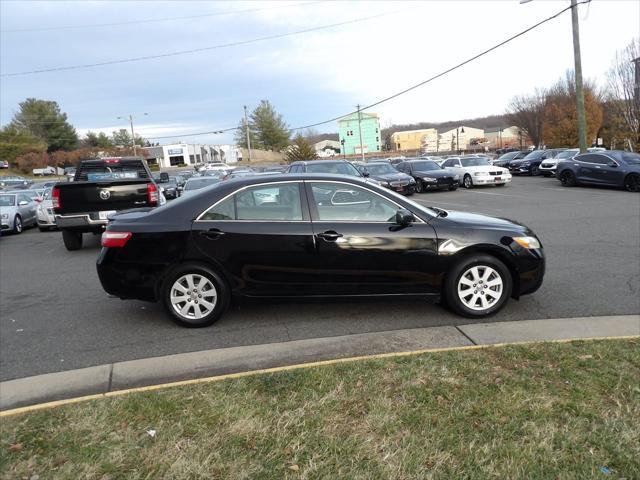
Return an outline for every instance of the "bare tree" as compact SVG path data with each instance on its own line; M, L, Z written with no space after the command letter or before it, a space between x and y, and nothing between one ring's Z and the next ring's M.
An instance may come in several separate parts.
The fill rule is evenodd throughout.
M621 119L626 131L626 136L633 142L636 152L640 147L640 91L640 85L635 84L640 81L640 74L635 71L639 66L635 65L640 62L640 37L636 37L621 51L617 51L610 69L607 74L608 102Z
M506 117L510 124L514 125L521 129L531 140L538 147L543 144L543 128L545 108L547 99L547 92L543 89L535 89L534 93L530 95L517 96L512 99L507 110Z

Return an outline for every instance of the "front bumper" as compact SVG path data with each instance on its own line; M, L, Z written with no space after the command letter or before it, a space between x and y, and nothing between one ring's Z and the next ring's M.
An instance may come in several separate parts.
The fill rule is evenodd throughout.
M453 187L457 188L460 184L459 180L455 180L452 178L444 178L442 179L438 179L435 181L425 181L423 178L422 182L424 189L428 190L429 189L436 189L453 188Z
M3 221L0 225L0 229L3 230L13 230L13 221L3 220Z
M504 174L506 175L494 176L476 176L472 177L474 185L495 185L504 184L508 183L512 181L512 174Z
M415 193L415 183L402 182L400 183L389 183L384 185L384 187L399 193L406 195L410 195Z

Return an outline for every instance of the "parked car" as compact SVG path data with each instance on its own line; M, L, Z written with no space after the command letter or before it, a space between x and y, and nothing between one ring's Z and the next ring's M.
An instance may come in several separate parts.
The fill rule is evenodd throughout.
M513 161L522 159L531 152L527 151L520 151L516 150L505 153L492 162L493 165L498 166L505 168L508 168L510 163Z
M69 183L64 182L58 183L52 188L52 201L57 226L62 232L63 242L68 251L82 249L83 233L87 232L98 233L102 232L108 221L108 217L117 211L135 208L154 207L162 204L166 201L153 178L145 160L138 157L117 157L100 159L82 160L77 168L73 182Z
M564 186L570 187L582 184L589 184L618 187L634 192L640 192L640 154L631 152L616 150L588 153L577 155L571 159L561 160L557 166L557 177Z
M291 163L286 173L319 173L334 174L357 177L365 179L365 181L370 183L379 184L378 181L369 177L368 173L361 173L352 163L342 160L315 160L311 161L298 161Z
M511 182L512 177L507 169L497 166L492 165L487 159L483 158L472 157L466 158L452 157L445 160L441 167L457 174L461 178L462 184L466 189L481 185L488 185L503 186L507 183Z
M222 180L215 176L202 176L200 177L193 177L188 180L187 181L182 192L182 196L189 196L194 194L198 190L202 188L217 184Z
M363 175L368 174L370 178L375 179L382 186L398 192L405 195L412 195L416 189L416 182L413 177L405 173L399 171L387 162L374 162L355 166Z
M39 182L34 183L29 186L29 189L36 190L43 190L50 189L59 181L53 180L49 181Z
M238 167L230 171L227 171L222 178L222 180L228 180L240 177L255 175L256 172L250 167Z
M175 177L170 177L167 181L160 184L160 189L161 187L163 193L167 199L174 199L179 197L181 193L181 188L176 181Z
M541 162L539 168L539 173L546 177L555 176L556 172L557 165L560 161L570 159L574 157L580 153L580 149L576 148L568 149L561 152L559 152L555 158L546 159Z
M57 173L57 169L52 166L46 166L48 167L41 168L37 168L32 170L33 175L38 176L47 176L56 175Z
M547 149L545 150L535 150L531 152L522 159L511 161L508 168L512 175L519 175L524 174L534 176L538 176L540 173L540 165L544 160L553 159L562 151L566 149Z
M426 207L396 193L353 176L318 174L291 174L263 177L247 177L225 182L149 212L124 212L114 216L102 237L102 248L97 261L98 276L105 292L120 298L162 302L170 316L181 325L197 327L209 326L223 315L232 298L257 297L353 297L385 295L419 297L433 301L446 300L446 305L459 315L475 318L488 316L500 310L508 300L537 291L543 280L545 261L541 242L530 229L519 223L483 215Z
M455 190L459 187L460 175L444 169L435 162L428 160L407 160L396 165L396 170L412 177L416 181L415 190L418 193L422 193L428 190L446 189L451 190Z
M32 184L34 182L21 176L0 176L0 189L5 189L19 186L25 188Z
M8 161L4 161L0 160L0 169L7 169L9 168L9 164Z
M44 231L56 228L55 215L53 211L53 205L51 195L51 190L49 187L44 193L41 201L38 205L36 209L37 224L40 231Z
M67 179L67 181L73 181L77 168L75 167L68 167L64 168L64 174Z
M198 168L198 171L202 173L206 171L213 171L217 170L226 172L232 170L233 167L225 163L219 162L206 162L202 166Z
M17 234L21 233L26 227L35 225L37 221L36 212L37 202L31 198L28 194L23 191L14 191L12 192L0 192L0 229L3 231L10 231Z
M37 203L42 203L43 199L46 189L35 189L29 188L31 189L26 189L14 190L17 192L23 193L25 194L31 199ZM10 192L11 190L7 191Z

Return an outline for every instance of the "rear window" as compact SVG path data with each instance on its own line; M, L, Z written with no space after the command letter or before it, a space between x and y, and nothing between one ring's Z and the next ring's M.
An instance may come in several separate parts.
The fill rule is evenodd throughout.
M105 164L97 163L80 165L77 175L77 180L83 180L95 182L99 181L125 179L147 179L149 178L142 162L137 163L132 163L120 164L116 163L110 164Z

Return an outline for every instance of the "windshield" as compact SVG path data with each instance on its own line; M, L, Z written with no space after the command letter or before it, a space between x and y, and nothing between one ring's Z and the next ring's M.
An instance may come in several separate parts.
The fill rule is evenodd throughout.
M497 161L506 160L510 160L516 157L520 152L518 151L512 151L514 152L509 152L499 157Z
M623 161L627 164L630 165L640 165L640 154L629 152L624 152L621 156Z
M461 158L461 163L463 167L482 166L487 166L491 165L489 161L485 158Z
M525 156L523 160L537 160L541 158L546 152L546 150L536 150L532 152Z
M16 206L15 205L16 199L16 195L0 195L0 207Z
M388 163L373 163L366 166L367 171L372 175L377 175L392 174L399 172Z
M558 159L564 159L571 158L578 154L580 150L576 149L572 149L570 150L566 150L559 153L556 157Z
M413 170L420 171L425 171L442 170L442 169L439 165L432 161L419 161L417 162L412 162L411 164L413 168Z
M196 190L219 182L219 180L212 178L202 178L198 179L194 179L190 180L186 183L184 187L185 191Z
M338 174L356 176L361 176L357 169L351 164L344 162L321 162L307 164L306 169L307 173L321 173Z

